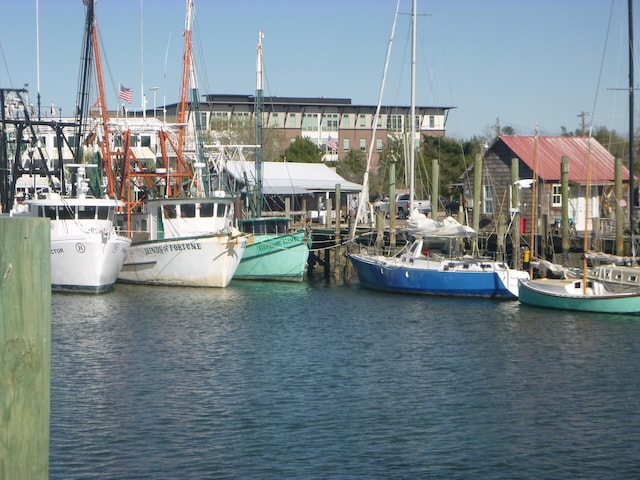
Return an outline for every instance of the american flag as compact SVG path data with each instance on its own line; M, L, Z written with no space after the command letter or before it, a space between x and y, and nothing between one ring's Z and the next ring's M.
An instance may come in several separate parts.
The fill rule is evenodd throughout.
M133 92L131 88L128 88L121 84L120 83L119 90L119 98L129 103L130 105L132 102L132 98Z
M335 140L330 136L329 135L327 142L327 149L330 151L337 151L337 144Z

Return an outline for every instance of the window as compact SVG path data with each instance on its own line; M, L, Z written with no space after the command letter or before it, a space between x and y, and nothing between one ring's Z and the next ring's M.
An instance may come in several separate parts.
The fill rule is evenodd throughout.
M349 151L350 149L350 145L349 140L350 139L346 138L344 139L343 140L343 150L345 151Z
M381 152L383 148L383 146L382 139L376 139L376 148L378 152Z
M196 206L195 204L183 204L181 205L180 206L180 216L183 218L195 218Z
M226 217L226 205L224 204L217 204L217 208L216 215L218 218L222 218Z
M151 136L149 135L144 135L142 136L141 137L141 146L144 147L151 147Z
M213 217L214 204L212 203L204 203L200 204L200 217Z
M278 127L279 125L279 118L278 113L273 113L271 116L270 121L270 123L269 121L271 127Z
M434 115L430 115L429 118L429 128L435 128L435 117Z
M365 127L366 125L366 117L364 114L360 114L359 117L359 126L361 127Z
M562 205L562 199L561 184L553 184L552 187L552 206L555 207L561 207Z
M348 114L346 114L342 116L342 128L349 128L350 126L350 115Z
M291 127L295 127L296 125L296 115L295 113L292 113L288 114L288 126Z
M248 125L250 121L250 114L247 112L239 112L235 113L232 113L232 117L231 120L232 126L243 125Z
M96 209L96 207L92 206L87 206L81 205L79 206L78 207L78 218L81 219L95 219Z
M111 214L110 210L112 210L108 207L100 206L98 208L98 219L105 220L109 218Z
M493 185L484 185L484 200L483 205L485 214L494 214L494 189Z
M338 114L325 114L322 119L322 129L325 131L338 131Z
M395 132L402 132L403 128L403 115L387 115L387 130Z
M381 128L382 126L382 115L378 115L377 117L377 121L376 123L378 128Z
M302 114L302 122L301 131L318 131L318 114Z
M163 207L164 217L165 218L170 219L175 218L177 217L176 210L176 206L174 205L166 205Z
M364 139L360 139L360 150L366 150L366 140Z

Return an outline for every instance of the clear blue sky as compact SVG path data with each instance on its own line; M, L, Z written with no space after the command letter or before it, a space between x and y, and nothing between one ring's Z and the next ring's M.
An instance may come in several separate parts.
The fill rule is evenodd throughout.
M447 130L449 137L489 136L498 118L502 126L513 126L518 134L533 134L537 125L541 134L559 134L563 125L572 131L580 126L580 112L588 112L587 122L627 135L628 91L609 90L628 86L627 0L422 0L418 4L417 104L456 107L449 115ZM255 55L258 31L264 30L265 95L351 98L355 104L376 105L397 0L195 0L196 16L193 35L201 93L253 94L255 90ZM104 58L104 74L109 108L116 108L118 82L134 89L133 108L140 108L142 84L150 109L153 105L152 87L156 87L156 105L177 101L182 58L185 0L99 0L96 8ZM40 50L40 91L43 105L54 103L70 116L76 96L85 10L81 0L39 0ZM0 81L1 87L20 87L27 82L35 99L36 87L36 0L0 0L2 15ZM410 21L411 0L401 0L401 14L397 26L383 101L386 105L409 105ZM640 29L636 21L635 37L640 39Z

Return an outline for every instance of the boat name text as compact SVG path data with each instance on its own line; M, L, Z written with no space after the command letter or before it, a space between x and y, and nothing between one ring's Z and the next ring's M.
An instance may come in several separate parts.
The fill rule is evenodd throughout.
M178 251L195 250L201 250L202 248L200 243L195 242L191 243L174 244L152 247L148 247L144 248L144 255L162 254L170 252Z

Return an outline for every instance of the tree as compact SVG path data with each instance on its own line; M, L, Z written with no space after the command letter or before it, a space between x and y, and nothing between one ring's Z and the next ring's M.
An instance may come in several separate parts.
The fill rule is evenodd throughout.
M355 150L351 149L343 159L339 161L336 167L336 173L348 181L356 183L363 183L364 174L366 169L366 156L364 152L360 150Z
M621 137L613 130L609 130L605 127L596 127L593 131L592 136L616 158L623 160L623 163L628 165L629 153L629 144L628 140Z
M321 149L313 142L307 138L298 136L288 147L283 154L283 160L290 162L313 163L321 163L323 155Z

